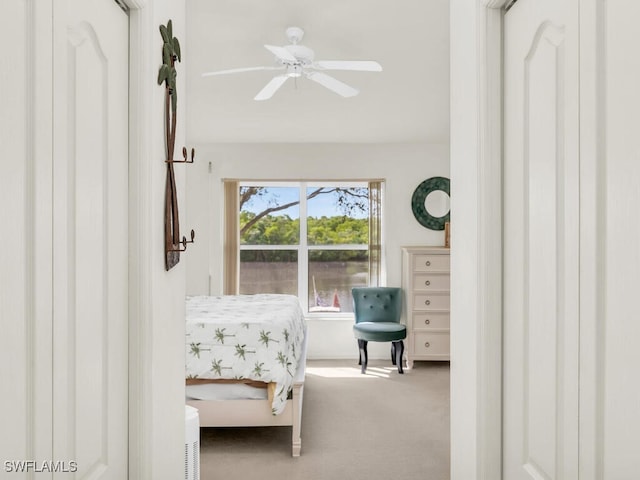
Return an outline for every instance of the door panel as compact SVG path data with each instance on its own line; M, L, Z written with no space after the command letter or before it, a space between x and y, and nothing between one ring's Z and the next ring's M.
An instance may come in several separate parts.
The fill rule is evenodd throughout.
M576 1L538 0L519 0L505 16L505 42L504 275L504 390L503 447L504 479L546 479L577 478L578 354L579 316L578 301L579 207L577 130L578 126L577 5Z
M54 316L54 458L72 459L77 462L77 478L108 479L127 479L128 435L127 411L128 305L127 300L128 206L128 16L113 0L92 1L71 0L57 4L54 16L54 85L55 90L54 113L56 120L54 127Z

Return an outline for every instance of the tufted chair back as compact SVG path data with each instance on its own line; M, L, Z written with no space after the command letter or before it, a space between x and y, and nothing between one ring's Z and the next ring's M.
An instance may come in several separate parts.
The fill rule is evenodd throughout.
M402 306L402 292L401 288L393 287L354 287L352 291L355 320L355 323L366 322L400 322Z

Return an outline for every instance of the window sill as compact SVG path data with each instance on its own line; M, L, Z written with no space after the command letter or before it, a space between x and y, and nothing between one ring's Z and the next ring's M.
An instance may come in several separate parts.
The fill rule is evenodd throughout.
M305 319L308 320L331 321L354 322L354 317L353 313L325 313L319 312L317 313L305 313Z

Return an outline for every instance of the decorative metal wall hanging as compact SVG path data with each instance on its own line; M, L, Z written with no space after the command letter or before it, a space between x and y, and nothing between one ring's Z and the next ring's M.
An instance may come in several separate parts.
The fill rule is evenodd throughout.
M194 163L195 149L191 149L190 160L185 146L182 150L184 160L175 160L174 156L176 129L177 105L176 71L175 66L176 60L181 62L181 55L179 42L177 38L173 37L171 20L165 25L160 25L160 31L163 41L162 58L164 63L160 68L158 78L158 85L165 84L165 116L166 160L167 170L165 192L165 267L167 271L176 265L180 259L180 253L186 250L188 244L194 242L195 232L191 229L189 241L184 235L180 240L179 214L176 186L173 163Z

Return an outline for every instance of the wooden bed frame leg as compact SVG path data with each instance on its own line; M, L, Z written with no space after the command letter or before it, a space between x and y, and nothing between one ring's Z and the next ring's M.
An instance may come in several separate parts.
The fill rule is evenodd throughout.
M303 392L304 384L300 383L295 383L293 387L292 396L293 413L292 432L292 457L299 457L301 450L301 424L302 410Z

